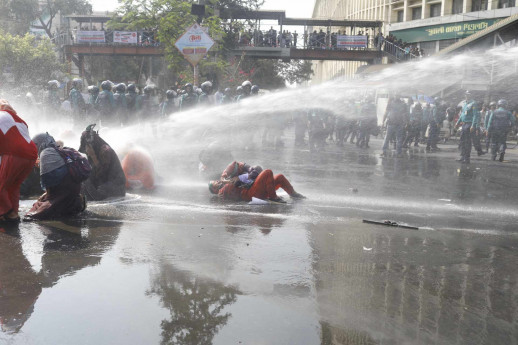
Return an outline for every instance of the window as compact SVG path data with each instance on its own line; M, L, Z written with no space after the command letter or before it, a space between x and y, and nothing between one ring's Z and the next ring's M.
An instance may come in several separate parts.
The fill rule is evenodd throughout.
M453 0L452 3L452 14L458 14L463 12L463 0Z
M498 8L505 8L514 7L515 5L515 0L499 0L498 3Z
M441 16L441 3L437 4L430 5L430 17L437 17Z
M404 20L404 11L402 10L398 11L397 12L397 22L403 22Z
M487 0L472 0L472 6L471 11L473 12L478 11L482 11L487 10L488 4Z
M422 13L422 7L415 7L417 8L412 8L412 20L414 20L421 19Z

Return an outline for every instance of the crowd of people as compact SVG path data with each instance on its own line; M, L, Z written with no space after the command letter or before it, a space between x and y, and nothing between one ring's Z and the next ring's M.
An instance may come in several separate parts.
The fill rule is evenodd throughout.
M475 147L478 157L491 152L491 159L503 162L507 146L506 142L509 134L515 129L516 119L516 112L511 112L508 102L504 99L486 104L474 100L472 94L467 91L463 102L457 105L451 104L440 98L423 102L397 96L390 98L381 122L381 126L378 125L377 108L372 98L367 97L360 102L349 101L345 104L343 113L338 115L323 109L309 109L305 115L294 117L295 137L295 145L300 146L309 145L310 151L323 151L330 140L342 147L347 141L361 148L368 148L370 137L385 132L382 157L390 157L392 144L397 156L402 156L403 150L424 145L427 152L435 152L440 150L437 145L441 139L446 141L457 132L460 132L459 147L461 154L460 162L470 163L471 148ZM308 143L305 142L306 131L308 135Z
M335 32L324 32L321 28L319 31L315 30L312 32L302 34L302 40L299 39L299 34L295 29L294 33L287 30L278 31L271 27L268 31L256 30L250 30L239 33L236 37L236 43L243 46L266 47L294 48L301 47L312 49L326 49L330 50L347 49L354 49L352 48L341 48L338 44L338 36L346 35L345 31L342 33L341 31ZM369 37L367 34L360 30L357 33L358 36L366 36L366 40L368 43Z
M405 42L391 34L385 36L380 31L374 38L374 44L378 50L382 50L396 56L400 59L404 60L408 60L412 58L419 58L425 56L425 51L417 46L409 43Z
M456 131L460 132L459 148L461 155L459 162L470 163L472 146L480 156L490 152L492 160L504 161L507 136L514 128L516 119L505 99L485 104L475 101L471 93L466 91L464 101L456 105L439 98L422 100L397 95L389 99L380 126L376 102L373 96L347 100L341 112L336 114L323 107L292 111L278 116L263 114L261 139L264 146L283 147L283 131L289 126L294 126L296 146L308 146L311 152L323 151L331 140L341 147L349 142L361 148L369 148L370 137L385 133L381 157L392 156L392 144L397 157L402 156L403 150L425 144L428 152L437 152L440 133L447 139ZM124 196L127 189L138 188L155 189L155 174L152 160L148 153L129 148L122 160L108 143L101 137L93 124L86 127L80 137L78 150L65 146L48 133L40 133L31 139L27 125L7 101L0 99L0 125L3 130L0 134L0 223L17 223L20 219L18 212L21 187L28 184L35 188L25 186L24 190L42 190L41 195L26 215L26 219L45 219L75 215L85 210L88 201L95 201ZM89 111L94 113L97 120L119 126L138 121L146 122L152 119L152 107L149 99L152 88L144 87L142 95L138 95L135 85L116 84L114 95L112 83L107 81L101 83L101 90L89 86L90 100L85 101L80 91L82 83L75 79L69 97L72 109L80 119ZM285 202L274 192L281 187L294 199L303 198L283 175L273 175L271 170L234 161L223 171L220 178L209 183L209 191L225 200L250 201L253 197L273 202ZM166 97L154 111L161 117L188 109L233 103L258 94L259 87L246 80L233 92L230 88L214 93L212 82L206 81L197 88L188 82L181 89L165 91ZM215 156L219 161L233 159L229 151L212 148L200 156L200 166L210 166ZM59 110L61 100L55 93L58 82L50 81L46 104Z

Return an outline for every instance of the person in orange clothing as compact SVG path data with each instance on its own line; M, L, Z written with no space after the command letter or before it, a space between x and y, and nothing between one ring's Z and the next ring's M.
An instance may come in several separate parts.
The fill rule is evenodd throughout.
M17 222L21 219L18 214L21 184L30 173L34 167L38 154L36 146L30 137L27 124L19 117L15 111L6 100L0 100L0 223L13 222Z
M209 184L209 189L212 194L216 194L221 198L225 200L247 201L251 201L252 197L277 202L285 202L282 198L278 197L276 193L277 189L281 188L287 192L292 199L299 199L306 198L301 194L296 192L293 188L291 184L284 175L280 174L274 176L272 170L267 169L262 171L253 182L248 180L248 174L246 173L227 180L211 181Z
M141 185L146 189L151 190L155 188L155 174L153 162L149 154L139 149L131 149L122 161L122 168L126 177L126 188L137 188Z

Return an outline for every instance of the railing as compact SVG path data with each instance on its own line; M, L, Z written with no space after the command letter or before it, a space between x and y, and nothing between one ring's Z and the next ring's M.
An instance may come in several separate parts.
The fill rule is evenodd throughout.
M81 42L77 40L78 32L81 32L81 30L74 29L66 33L60 33L55 35L52 40L57 46L72 45L107 46L105 45L116 46L160 46L160 42L154 38L155 33L148 31L134 31L137 35L135 42L131 43L125 42L114 42L114 31L97 31L97 33L104 33L104 42Z
M294 48L312 49L333 50L355 50L372 48L372 39L367 35L357 35L360 36L365 36L367 41L367 47L352 47L344 48L338 47L337 37L336 33L329 34L323 33L296 34L296 39L295 37L295 33L280 34L276 31L266 31L256 30L253 32L241 32L236 38L236 43L240 46L265 47Z
M379 46L384 52L396 58L397 61L408 61L420 59L420 56L418 56L410 52L410 51L400 47L391 42L384 40L383 41Z

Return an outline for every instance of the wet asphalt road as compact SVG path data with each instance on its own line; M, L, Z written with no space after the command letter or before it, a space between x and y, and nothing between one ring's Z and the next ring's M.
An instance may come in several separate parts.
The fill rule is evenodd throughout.
M344 150L330 145L324 154L311 154L305 149L257 150L234 152L235 158L286 174L296 189L309 199L284 205L252 206L242 203L221 203L209 196L205 182L197 177L195 155L185 159L185 170L173 168L166 157L157 161L157 171L164 176L163 184L152 194L131 193L123 202L90 204L83 219L58 222L24 223L0 234L0 343L10 344L518 344L518 242L516 181L518 160L511 152L507 163L490 162L487 157L474 158L469 166L457 164L454 144L433 155L418 149L401 158L378 158L381 142L373 139L370 150L359 150L349 144ZM364 224L361 219L391 220L420 227L419 231ZM24 201L21 208L26 211L32 202Z

